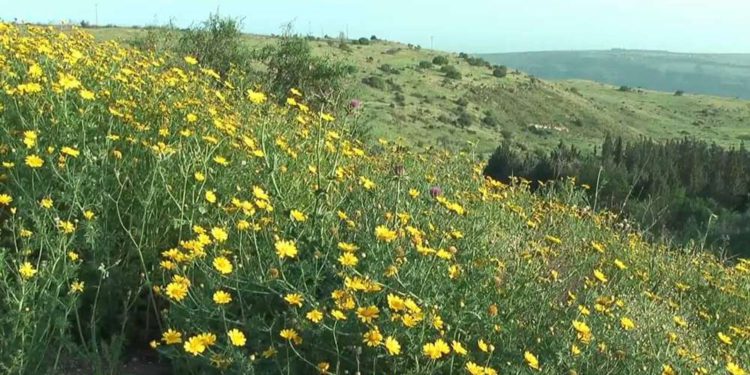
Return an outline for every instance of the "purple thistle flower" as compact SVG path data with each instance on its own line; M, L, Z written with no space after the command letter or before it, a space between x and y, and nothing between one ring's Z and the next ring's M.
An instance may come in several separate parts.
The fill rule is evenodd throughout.
M443 194L443 190L438 186L432 186L429 191L431 196L434 198L435 198Z

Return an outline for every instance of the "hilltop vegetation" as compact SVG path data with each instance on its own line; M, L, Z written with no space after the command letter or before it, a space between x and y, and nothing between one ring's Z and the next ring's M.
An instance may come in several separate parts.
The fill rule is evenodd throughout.
M745 374L750 362L750 262L743 260L730 264L695 249L654 246L621 226L612 214L591 212L581 190L571 181L551 185L543 194L531 194L527 182L500 183L483 177L483 164L473 153L412 149L383 140L368 146L356 137L359 111L374 108L322 111L294 88L278 104L241 71L230 69L224 77L193 57L141 52L114 42L96 43L89 34L0 24L0 152L3 170L0 188L0 369L7 374L63 374L69 366L93 374L118 373L132 351L149 346L178 374L352 373L445 374L552 374L713 373Z
M581 79L597 81L619 86L641 87L649 89L670 92L684 92L750 99L750 54L715 54L675 53L664 51L632 50L614 49L606 51L555 51L483 54L477 55L493 63L501 63L543 78L556 80Z
M617 134L629 139L646 137L663 140L678 137L691 136L727 146L736 146L750 134L750 102L725 98L638 90L621 91L618 87L586 81L551 82L538 79L523 72L494 65L467 55L451 54L367 37L367 43L333 38L308 38L314 55L336 61L352 67L344 84L367 108L361 119L371 130L371 139L382 138L392 140L399 138L410 145L442 145L457 149L465 148L467 140L476 145L479 152L489 155L501 141L511 140L518 146L529 150L553 148L561 141L588 149L599 143L608 134ZM125 42L142 37L148 31L120 28L91 30L101 40L118 39ZM243 34L243 44L250 50L261 51L264 47L276 45L279 38Z

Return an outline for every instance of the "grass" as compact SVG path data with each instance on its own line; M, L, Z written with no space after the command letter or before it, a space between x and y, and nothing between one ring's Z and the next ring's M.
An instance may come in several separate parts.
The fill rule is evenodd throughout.
M88 363L93 374L112 374L133 348L151 347L178 374L354 373L442 374L679 373L745 373L750 365L750 261L726 261L690 248L670 248L646 242L611 214L592 212L573 180L552 184L541 194L532 194L524 180L507 185L482 177L483 162L474 151L425 150L383 140L367 146L357 137L357 116L317 112L304 106L304 95L290 93L297 103L276 106L243 75L228 76L226 86L192 59L145 54L114 44L95 43L88 34L75 32L64 38L52 30L32 28L23 34L12 25L0 24L0 74L6 87L0 92L0 149L2 156L0 259L0 369L7 374L58 373L68 360Z
M675 96L671 93L643 90L635 92L620 92L617 87L579 80L554 82L536 79L523 72L511 70L505 78L494 78L489 68L471 66L454 54L420 48L390 41L376 41L368 45L351 45L348 51L340 49L338 39L312 41L315 53L345 61L358 68L348 85L371 110L366 111L364 120L371 126L373 138L400 139L411 145L438 145L461 149L471 142L483 153L490 153L508 135L520 146L528 149L549 148L562 141L586 148L598 145L606 134L622 135L626 138L649 137L656 139L690 136L728 146L737 146L750 131L750 102L729 98L695 95ZM430 61L438 55L448 56L450 61L464 76L461 80L448 80L437 68L421 69L417 67L420 61ZM100 39L127 40L139 31L129 29L103 29L90 30ZM472 123L464 128L455 124L459 111L457 102L462 99L469 101L464 110L472 116ZM246 34L245 42L249 48L258 48L274 41L273 37ZM362 80L375 75L389 82L384 90L367 86ZM499 120L497 126L487 126L480 121L489 113ZM385 73L378 68L385 64L390 65L398 74ZM534 130L534 124L561 130ZM403 104L396 100L396 92L403 94Z

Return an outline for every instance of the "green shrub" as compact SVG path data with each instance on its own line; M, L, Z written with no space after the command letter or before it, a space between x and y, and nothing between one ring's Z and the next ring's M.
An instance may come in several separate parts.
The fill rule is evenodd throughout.
M267 46L256 52L255 57L266 65L267 69L265 82L275 96L281 101L285 100L287 95L292 88L301 89L313 103L317 103L329 101L339 96L343 88L343 82L352 69L349 64L313 55L309 42L298 36L287 33L279 38L276 44Z
M385 80L378 76L370 76L363 79L362 82L367 85L371 87L383 90L387 87Z
M506 77L508 70L506 66L502 65L500 66L498 66L494 67L493 72L493 76L500 78L502 78Z
M431 69L433 66L433 64L429 61L424 60L419 62L418 67L422 69Z
M441 55L433 58L432 63L436 65L447 65L449 62L447 57Z
M217 14L211 14L208 19L198 26L189 29L183 32L176 43L175 51L181 56L192 56L203 66L212 69L224 78L233 66L243 67L249 59L249 53L242 45L241 21L235 18L221 17Z

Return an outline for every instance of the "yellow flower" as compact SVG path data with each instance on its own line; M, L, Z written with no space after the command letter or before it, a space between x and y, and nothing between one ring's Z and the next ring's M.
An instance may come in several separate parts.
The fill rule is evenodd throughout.
M416 198L419 197L420 193L418 190L412 188L412 189L409 190L408 193L412 198Z
M331 122L335 120L335 117L330 114L326 113L322 113L321 115L321 119L328 122Z
M677 372L668 364L663 364L662 366L662 370L661 375L677 375Z
M384 226L380 225L375 228L375 235L378 240L385 242L391 242L395 239L397 238L397 232L391 230Z
M485 375L485 368L473 362L470 361L466 363L466 368L470 375Z
M243 332L242 332L237 329L233 329L229 331L228 330L227 334L229 338L230 342L233 346L238 346L240 347L245 346L246 342L246 338Z
M732 345L732 341L731 337L721 332L717 332L719 333L717 334L720 341L726 345Z
M354 244L342 242L339 242L337 246L340 250L347 252L353 252L359 249L359 247Z
M570 350L571 351L571 355L576 356L580 355L581 354L581 350L580 349L577 345L573 344L572 343Z
M176 301L182 301L186 296L188 292L188 287L187 283L174 281L168 284L166 288L166 292L167 296Z
M6 206L11 205L9 204L13 202L13 197L7 194L0 194L0 205L4 205Z
M272 346L270 346L260 354L267 359L273 357L276 353L277 355L277 350Z
M302 307L303 302L304 300L303 296L297 293L290 293L285 296L284 299L288 304L293 306Z
M75 229L75 225L72 222L68 221L61 221L58 223L58 227L66 234L70 234L74 232L76 228Z
M279 258L296 258L298 251L295 242L291 241L280 240L275 243L275 247L276 253Z
M365 177L360 177L359 179L360 185L364 187L367 190L372 190L376 185L373 181Z
M615 259L614 262L616 267L621 270L624 270L628 268L623 262L618 259Z
M603 283L605 283L609 280L606 277L603 272L597 269L598 270L594 270L594 275L596 279Z
M229 165L229 162L225 157L221 156L217 156L213 158L213 160L214 162L223 166L225 166Z
M76 158L80 155L80 151L74 148L65 146L61 148L61 152L62 154L70 156Z
M182 335L181 333L170 328L162 334L162 341L164 341L166 345L178 344L182 342Z
M307 220L307 216L302 212L298 210L294 209L296 210L291 210L290 214L291 220L298 222L303 222Z
M215 227L211 229L211 234L214 239L219 243L221 243L225 242L228 238L228 234L225 229L224 229L220 227Z
M494 345L486 343L483 339L479 339L478 342L478 346L481 351L486 353L494 351Z
M249 100L254 104L262 104L267 100L267 96L264 93L251 90L247 90L247 95Z
M206 348L206 346L202 339L198 336L193 336L186 341L184 345L184 350L194 356L196 356L204 352Z
M44 162L45 161L35 154L34 154L27 156L25 159L25 164L30 167L33 168L39 168L43 166Z
M726 366L726 370L732 375L745 375L748 373L738 365L732 362L728 362Z
M446 342L441 339L437 339L434 343L428 343L423 346L423 354L431 359L435 360L440 358L444 355L450 354L450 348Z
M621 317L620 323L623 329L627 330L631 330L635 328L635 324L631 319L627 317L623 317L622 319Z
M188 113L185 117L186 121L189 123L193 123L197 121L198 120L198 116L196 114L192 113Z
M315 323L319 323L322 320L324 316L322 312L316 309L316 310L309 311L306 315L306 318L311 321Z
M540 370L539 362L536 356L532 353L528 351L525 351L524 356L524 358L526 362L529 367L535 370Z
M372 306L358 308L356 313L360 320L364 323L372 323L373 320L379 318L379 309L374 305L370 305Z
M385 347L389 354L395 356L400 354L401 352L401 347L398 341L394 338L390 336L385 339Z
M195 180L199 182L201 182L205 181L205 177L206 178L204 174L200 172L195 172L194 175Z
M233 266L231 262L227 258L223 256L215 257L212 263L214 268L219 272L226 275L231 273L233 270Z
M31 278L38 272L36 268L29 262L24 262L19 268L19 272L22 278L26 279L30 279Z
M339 256L338 261L344 266L349 267L353 267L357 265L359 260L358 259L353 253L347 252Z
M84 282L76 280L77 281L72 282L70 286L70 293L82 293L84 289Z
M302 339L299 335L296 330L292 329L283 329L280 333L280 337L281 337L288 340L293 342L298 345L302 343Z
M93 92L86 89L81 89L79 92L80 97L85 100L91 100L95 99L95 95Z
M674 316L673 319L674 323L678 326L682 327L686 327L687 325L687 321L686 323L685 319L680 316Z
M465 356L468 352L466 348L458 341L453 340L451 344L453 351L458 355Z
M330 363L326 362L321 362L317 364L317 368L320 374L327 374L329 369L330 369Z
M335 318L336 320L340 320L342 321L347 319L347 318L344 312L336 309L331 311L331 316Z
M198 63L197 59L192 56L188 56L190 55L186 56L185 55L184 60L185 62L190 65L194 65Z
M232 299L231 295L225 291L219 290L220 291L216 291L213 295L213 300L216 304L220 304L221 305L231 303Z
M48 197L44 197L40 202L40 206L46 209L49 209L53 207L54 201L50 198Z
M83 214L84 218L89 221L93 220L95 218L95 214L94 212L90 210L85 210Z
M302 92L296 88L291 88L290 91L293 95L295 95L299 97L303 96Z
M378 328L376 327L363 334L363 343L370 347L375 347L381 344L383 337Z
M205 192L205 200L212 204L216 202L217 200L216 194L213 191L209 190Z

